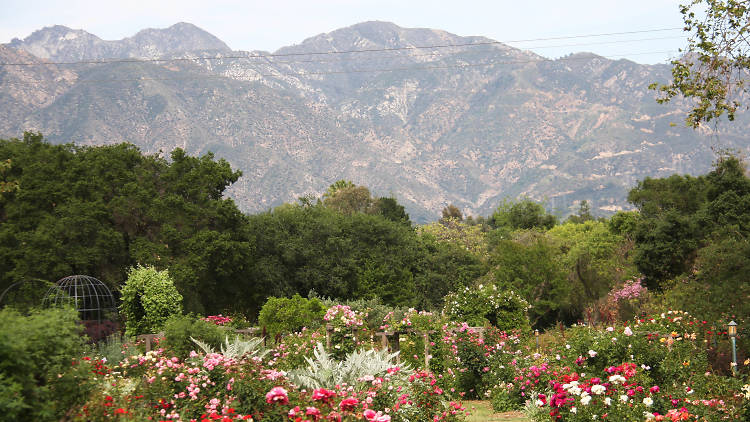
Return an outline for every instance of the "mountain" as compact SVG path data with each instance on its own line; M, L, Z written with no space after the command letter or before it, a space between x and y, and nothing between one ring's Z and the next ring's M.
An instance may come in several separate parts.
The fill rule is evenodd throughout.
M750 126L746 112L717 131L688 129L681 123L689 105L679 101L659 106L647 84L668 80L671 71L667 65L642 65L626 60L613 61L587 52L552 60L481 37L462 37L440 30L403 28L388 22L367 22L312 37L272 53L231 51L220 40L189 24L178 24L163 30L145 30L121 41L103 41L90 34L61 27L46 28L0 49L3 63L34 63L26 66L0 66L0 138L20 136L23 130L40 131L53 141L97 144L130 141L151 153L181 147L194 154L213 151L245 174L229 191L243 210L255 213L306 194L320 195L333 181L344 178L367 186L378 195L395 195L417 222L435 220L444 206L453 203L466 213L487 215L505 199L523 196L546 201L549 208L563 215L576 210L578 201L589 200L595 213L604 214L627 208L626 193L639 179L682 173L703 173L709 169L717 147L750 151L745 136ZM44 59L55 61L97 60L129 57L170 59L156 62L118 62L66 65L44 65Z
M219 39L194 25L187 23L179 23L165 29L145 29L131 37L116 41L106 41L83 30L76 30L59 25L44 28L34 32L23 40L13 39L7 46L19 50L23 50L40 58L55 61L69 61L96 60L118 58L157 58L169 53L178 52L211 50L229 52L229 47Z

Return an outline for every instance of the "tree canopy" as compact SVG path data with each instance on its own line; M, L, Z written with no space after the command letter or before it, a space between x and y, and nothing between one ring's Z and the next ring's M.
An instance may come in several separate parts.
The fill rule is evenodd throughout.
M649 87L659 91L661 95L658 102L666 102L679 95L696 101L686 119L689 126L696 127L702 123L717 119L725 114L729 120L734 120L736 111L741 105L741 94L746 93L747 89L745 82L750 65L750 43L747 38L750 33L750 13L747 0L691 0L688 4L680 6L686 31L691 35L681 58L673 61L672 80L669 84L661 85L654 83Z

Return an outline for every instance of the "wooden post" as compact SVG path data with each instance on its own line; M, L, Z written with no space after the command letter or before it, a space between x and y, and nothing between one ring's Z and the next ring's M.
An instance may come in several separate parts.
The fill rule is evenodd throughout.
M330 350L331 346L331 333L333 329L333 326L330 324L326 324L326 349L329 350Z
M377 332L376 335L380 337L380 342L382 350L390 351L388 342L387 333L385 332Z
M152 335L150 334L145 336L145 340L146 352L150 352L151 350L151 345Z

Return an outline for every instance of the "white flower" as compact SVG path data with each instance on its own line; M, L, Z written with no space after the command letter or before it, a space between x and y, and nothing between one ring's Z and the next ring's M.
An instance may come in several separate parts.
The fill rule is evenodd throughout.
M611 399L610 397L606 397L604 400L605 407L606 406L610 406L611 404Z
M628 399L629 399L627 395L620 395L619 398L620 401L624 403L627 403Z
M542 407L544 406L544 402L541 400L537 399L535 403L537 407Z
M561 356L558 354L556 354L555 357L555 359L559 361L560 359L561 361Z
M581 400L581 404L585 406L588 405L592 398L592 397L586 394L582 396Z
M591 358L595 357L596 355L597 357L597 352L593 350L589 350L588 353Z
M655 419L655 415L652 413L645 411L644 412L644 416L646 419L647 420L653 420Z
M643 400L643 404L647 406L651 406L653 403L653 399L652 399L649 397L645 397Z
M566 344L565 347L566 349L570 349L572 347L568 344Z
M602 386L604 385L596 384L591 387L591 392L596 395L598 395L602 394L606 391L606 387Z
M574 405L574 407L571 407L570 412L575 414L576 412L577 414L577 409Z
M633 333L629 326L624 328L624 333L626 336L630 336L634 334Z
M614 384L623 383L626 381L625 377L621 376L623 375L616 374L609 377L609 381Z
M614 330L614 327L610 326L606 328L606 331L611 332L615 331Z

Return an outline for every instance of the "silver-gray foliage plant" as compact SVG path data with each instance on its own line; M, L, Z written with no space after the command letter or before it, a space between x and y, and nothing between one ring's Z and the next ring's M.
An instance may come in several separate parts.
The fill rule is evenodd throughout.
M344 384L352 386L362 385L364 377L368 376L377 377L385 375L389 369L396 366L395 360L399 352L389 353L385 350L376 350L370 349L350 352L343 361L338 361L329 354L319 342L314 350L314 358L305 357L308 367L291 371L288 375L291 382L301 387L309 389L328 388ZM399 375L412 370L408 366L400 368Z

